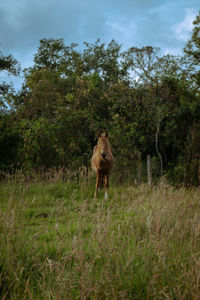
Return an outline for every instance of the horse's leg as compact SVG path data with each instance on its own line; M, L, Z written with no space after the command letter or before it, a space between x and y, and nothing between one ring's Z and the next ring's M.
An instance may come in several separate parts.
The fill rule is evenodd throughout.
M98 170L97 173L96 182L95 191L94 198L96 199L98 191L98 190L100 183L100 178L101 180L100 176L100 172Z
M104 174L101 174L100 183L100 188L103 189L104 185Z
M106 201L108 198L108 194L109 180L109 175L107 174L105 174L105 197Z

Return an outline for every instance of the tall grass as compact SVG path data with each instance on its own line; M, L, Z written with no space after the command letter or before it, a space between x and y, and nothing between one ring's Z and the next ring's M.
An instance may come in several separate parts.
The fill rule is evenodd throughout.
M138 187L126 186L111 186L109 200L104 200L102 192L97 200L93 200L94 182L92 178L88 182L60 181L46 181L21 183L12 180L1 184L0 189L0 299L126 299L199 299L200 291L200 198L198 189L175 188L168 184L163 182L151 188L146 185L142 185Z

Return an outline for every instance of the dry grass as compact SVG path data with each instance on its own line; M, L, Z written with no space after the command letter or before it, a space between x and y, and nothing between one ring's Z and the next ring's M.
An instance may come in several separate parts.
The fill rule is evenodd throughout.
M163 182L156 186L151 188L145 185L137 187L126 186L111 187L109 201L104 201L103 194L95 201L93 200L94 184L92 180L88 183L63 182L59 181L21 184L12 182L3 183L0 187L0 235L1 241L0 252L0 299L121 299L199 299L200 289L200 199L198 189L175 188Z

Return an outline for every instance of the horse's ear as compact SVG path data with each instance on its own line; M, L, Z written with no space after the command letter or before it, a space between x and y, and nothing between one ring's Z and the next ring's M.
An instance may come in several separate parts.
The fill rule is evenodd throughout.
M103 129L103 135L104 137L108 137L108 134L104 128Z
M99 139L101 136L101 131L98 135Z

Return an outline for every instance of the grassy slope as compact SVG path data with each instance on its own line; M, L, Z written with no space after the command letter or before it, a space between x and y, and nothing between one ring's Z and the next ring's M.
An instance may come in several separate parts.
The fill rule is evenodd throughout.
M199 189L176 189L164 183L152 188L143 185L139 187L111 187L109 200L105 201L102 194L95 202L93 198L94 183L76 185L72 182L57 182L53 183L38 183L20 184L12 183L0 184L0 298L5 299L129 299L198 299L200 292L200 203Z

